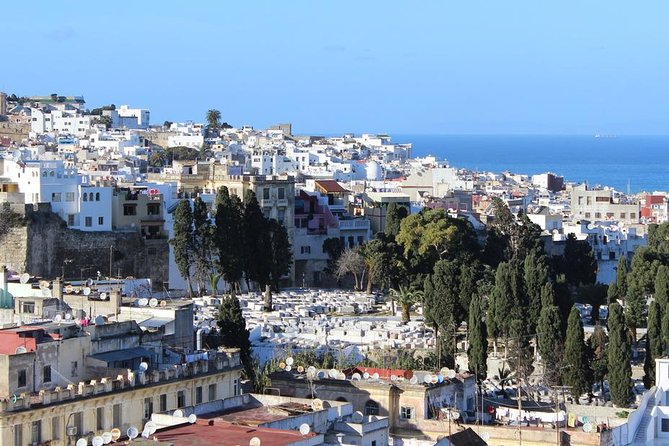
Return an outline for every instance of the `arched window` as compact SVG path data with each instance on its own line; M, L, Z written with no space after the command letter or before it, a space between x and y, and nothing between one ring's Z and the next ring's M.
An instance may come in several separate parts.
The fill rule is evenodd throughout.
M46 177L48 174L49 173L45 170L44 172L43 170L42 176Z
M56 176L55 175L55 173L52 169L52 171L50 171L49 175L52 177Z
M98 191L96 194L96 201L100 201L100 194Z
M94 195L91 191L91 193L89 193L89 201L93 201L94 199Z
M82 196L84 202L88 201L87 198L87 194L85 193L83 193Z
M365 415L379 415L379 404L376 402L372 400L368 400L366 404L365 405Z

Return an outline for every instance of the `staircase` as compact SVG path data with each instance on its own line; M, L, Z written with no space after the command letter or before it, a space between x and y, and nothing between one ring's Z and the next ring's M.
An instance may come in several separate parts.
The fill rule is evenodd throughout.
M646 434L648 425L650 424L653 419L651 413L655 405L655 397L653 396L648 399L648 402L644 414L638 427L635 434L634 441L635 444L642 444L647 441Z

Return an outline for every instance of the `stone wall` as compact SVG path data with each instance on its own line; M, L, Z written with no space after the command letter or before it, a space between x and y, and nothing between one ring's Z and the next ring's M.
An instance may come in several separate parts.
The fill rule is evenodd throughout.
M0 121L0 136L7 137L11 139L16 142L20 142L28 138L30 130L30 124L24 123L18 123L6 121Z
M64 274L66 279L74 279L95 277L98 270L104 277L110 274L110 251L112 276L128 277L150 277L155 287L161 288L163 282L168 280L168 259L169 245L166 239L145 240L138 232L86 232L67 228L65 223L58 215L51 212L48 205L40 205L36 211L28 204L26 211L27 226L22 228L15 228L2 242L3 252L0 256L0 260L13 271L26 272L36 276L51 278Z

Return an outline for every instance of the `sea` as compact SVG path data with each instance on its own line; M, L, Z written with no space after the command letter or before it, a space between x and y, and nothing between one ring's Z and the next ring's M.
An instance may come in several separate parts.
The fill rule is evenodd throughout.
M618 191L632 193L662 191L669 191L669 136L628 136L594 135L555 136L541 135L462 135L390 134L393 143L413 143L412 157L432 155L445 160L453 167L482 171L499 172L507 171L528 175L550 172L563 176L567 182L585 182L590 186L612 187Z

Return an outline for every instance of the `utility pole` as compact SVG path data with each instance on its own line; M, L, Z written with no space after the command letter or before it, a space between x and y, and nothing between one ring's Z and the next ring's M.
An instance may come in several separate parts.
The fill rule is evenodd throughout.
M109 279L111 280L112 275L113 257L113 245L110 245L109 262Z
M518 382L517 394L518 404L518 417L517 421L518 425L518 431L519 445L522 445L522 431L521 427L522 413L522 399L521 386L522 378L519 377Z

